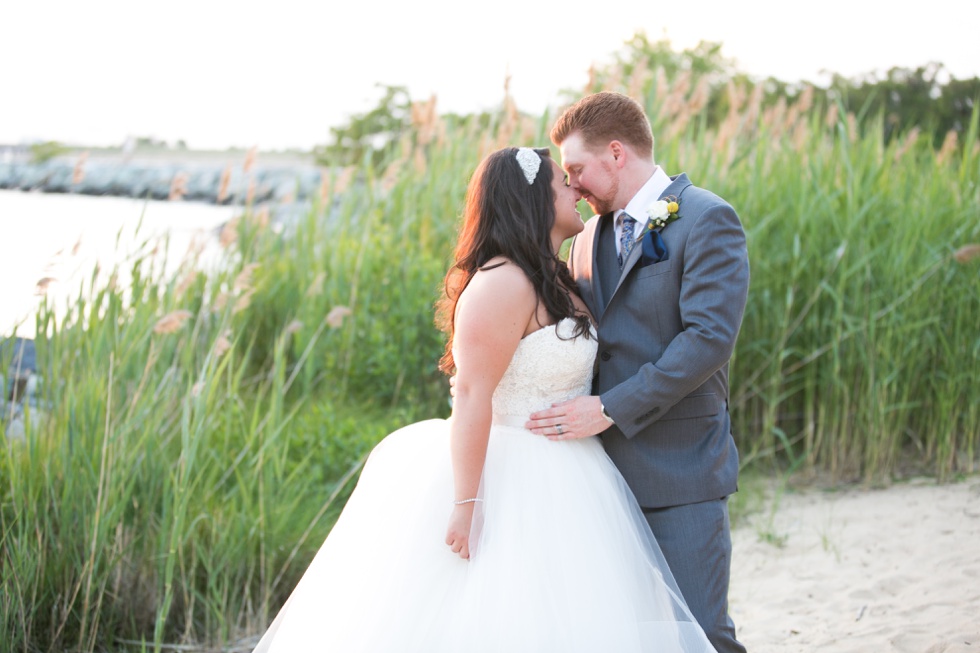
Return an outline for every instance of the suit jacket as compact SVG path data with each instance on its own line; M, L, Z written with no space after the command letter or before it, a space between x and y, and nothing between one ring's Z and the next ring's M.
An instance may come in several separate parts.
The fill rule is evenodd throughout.
M749 269L744 231L734 209L719 197L693 185L685 174L674 177L661 197L677 197L679 218L661 231L669 258L643 267L640 263L641 246L638 241L620 274L617 260L612 213L591 218L572 244L568 262L580 293L598 322L599 346L594 390L616 424L602 434L604 446L644 508L682 505L724 497L737 490L738 454L730 431L728 369L747 300Z

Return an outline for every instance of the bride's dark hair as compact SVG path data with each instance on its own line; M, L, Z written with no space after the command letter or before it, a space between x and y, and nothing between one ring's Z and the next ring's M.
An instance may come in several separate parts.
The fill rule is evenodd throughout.
M451 374L455 366L452 350L454 339L456 305L461 294L476 273L495 257L502 256L521 268L534 287L539 302L543 303L548 315L555 320L571 317L576 319L575 335L589 335L589 317L576 311L568 291L575 286L567 267L552 250L551 231L555 221L554 193L552 188L553 170L548 149L534 149L542 160L534 182L529 184L516 158L517 147L509 147L494 152L486 157L477 167L469 184L463 218L455 252L455 262L446 275L444 284L445 294L438 303L437 322L448 335L445 352L440 362L440 370Z

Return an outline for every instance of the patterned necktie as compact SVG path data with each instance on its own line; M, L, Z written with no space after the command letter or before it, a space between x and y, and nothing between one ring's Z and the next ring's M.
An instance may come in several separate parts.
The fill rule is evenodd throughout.
M620 268L622 269L635 243L634 235L636 220L624 212L622 215L623 219L622 224L622 230L620 236L620 254L618 259Z

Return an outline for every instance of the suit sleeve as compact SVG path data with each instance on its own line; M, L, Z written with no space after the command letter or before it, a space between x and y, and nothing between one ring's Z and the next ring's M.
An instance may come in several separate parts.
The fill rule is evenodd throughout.
M746 305L749 280L749 266L744 232L734 209L726 204L716 204L698 216L689 234L685 251L679 299L679 309L682 329L672 340L659 360L645 363L636 374L603 394L602 402L622 432L630 439L664 415L678 402L700 386L727 363L732 355Z

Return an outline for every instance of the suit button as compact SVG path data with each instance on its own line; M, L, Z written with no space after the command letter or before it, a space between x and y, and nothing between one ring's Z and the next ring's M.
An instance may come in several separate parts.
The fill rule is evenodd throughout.
M608 361L611 357L611 355L608 351L604 351L600 354L600 358L604 361Z

